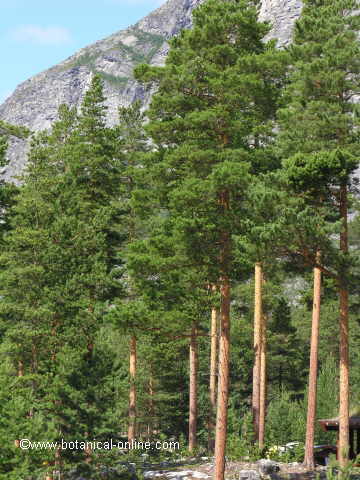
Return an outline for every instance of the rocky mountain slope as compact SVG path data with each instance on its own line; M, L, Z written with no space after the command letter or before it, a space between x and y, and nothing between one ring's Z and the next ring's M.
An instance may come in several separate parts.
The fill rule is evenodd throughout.
M133 67L140 63L149 63L155 65L163 65L168 49L167 40L178 33L183 28L191 27L191 11L204 0L168 0L167 2L134 25L82 49L66 60L20 84L13 93L0 107L0 119L16 125L24 125L35 131L48 128L56 118L59 104L66 103L72 106L80 104L84 93L94 73L100 73L105 83L105 94L108 105L108 118L110 125L117 120L117 109L119 105L127 105L139 98L145 105L149 100L149 94L132 78ZM290 39L293 25L301 10L301 0L262 0L260 14L261 18L271 21L273 28L270 35L277 38L280 45L286 44ZM9 164L0 172L5 179L9 180L20 173L26 161L26 143L16 139L9 148Z

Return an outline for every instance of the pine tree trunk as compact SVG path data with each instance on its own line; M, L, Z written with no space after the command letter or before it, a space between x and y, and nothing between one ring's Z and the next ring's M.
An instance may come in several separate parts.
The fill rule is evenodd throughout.
M151 373L149 380L149 386L148 384L149 391L149 417L150 417L148 425L148 440L152 439L154 427L154 394L153 377Z
M218 336L218 309L215 307L213 307L211 313L211 331L210 333L211 339L210 366L210 383L209 387L210 405L210 409L208 431L208 448L210 452L214 451L215 444L214 437L214 421L216 413L216 391L217 369L217 358Z
M129 443L130 441L135 440L136 432L136 375L137 353L136 349L137 345L136 335L132 335L130 339L130 347L129 370L130 381L129 400L129 415L128 438Z
M189 451L193 452L197 445L197 379L198 363L197 340L197 333L195 324L193 324L191 334L189 357L190 383L189 381Z
M349 335L348 316L349 312L348 299L348 291L347 282L348 268L345 266L340 274L339 281L340 317L340 362L339 409L339 430L338 457L340 465L345 466L348 460L349 446ZM340 235L340 249L345 258L348 252L348 236L347 213L348 208L347 203L347 185L345 181L340 188L340 212L342 220L342 229Z
M18 369L17 376L19 377L23 377L24 375L24 362L21 360L19 360L18 363Z
M214 480L224 480L227 427L228 399L229 395L230 339L230 294L231 290L230 286L229 271L230 237L229 232L223 232L221 242L220 263L221 267L220 286L220 324L219 359L218 387L217 408L215 447L215 471ZM228 192L223 192L220 200L225 212L229 209L229 197Z
M57 480L61 478L62 478L61 469L62 466L61 449L58 447L55 452L55 460L54 464L55 466L55 471L58 472L57 476Z
M262 317L261 338L261 357L260 362L261 366L260 373L260 390L259 413L259 448L264 448L265 432L266 406L267 380L266 374L267 372L266 358L267 352L267 315L263 313Z
M18 361L18 365L17 376L19 377L23 377L24 375L24 364L22 360L20 360ZM19 439L15 439L14 442L15 447L19 448L20 446L20 441Z
M254 356L253 379L252 408L254 433L255 442L259 442L259 421L260 399L260 383L261 361L261 350L260 352L261 336L262 310L262 266L260 262L255 263L255 284L254 307Z
M314 442L315 430L316 412L317 390L318 358L319 331L321 298L321 270L315 266L313 274L313 298L312 321L309 374L308 393L307 418L306 431L305 450L304 465L310 469L314 469L315 465L314 458ZM320 260L320 253L318 251L316 259L318 263Z

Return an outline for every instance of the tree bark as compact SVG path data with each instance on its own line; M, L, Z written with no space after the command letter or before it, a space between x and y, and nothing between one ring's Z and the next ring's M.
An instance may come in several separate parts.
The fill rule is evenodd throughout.
M310 469L314 469L315 465L314 458L314 441L315 431L316 411L317 389L318 359L319 328L320 320L321 294L321 272L319 268L315 267L313 273L313 298L312 321L309 374L308 387L307 423L306 428L305 450L304 465ZM320 254L318 251L317 256L317 264L320 260Z
M17 376L19 377L23 377L24 375L24 362L21 360L19 360L18 363L18 369Z
M262 312L262 266L260 262L255 263L255 281L254 304L254 355L253 378L252 409L255 442L259 442L259 424L260 402L260 385L261 363L261 334Z
M193 452L197 445L197 381L198 363L197 340L197 333L196 326L194 323L192 327L190 343L189 360L190 379L189 386L189 451Z
M339 430L338 459L341 467L345 467L348 461L349 447L349 350L348 301L348 291L347 280L348 270L347 265L344 265L339 277L339 289L340 311L339 321L340 323L340 371L339 394ZM348 252L348 232L347 215L348 211L347 200L347 183L343 182L340 189L340 212L342 220L342 227L340 235L340 248L345 260Z
M220 326L219 359L218 390L215 447L215 471L214 480L224 480L227 427L228 399L229 395L230 333L230 291L231 293L229 274L230 236L228 232L223 232L221 240L220 263ZM229 195L226 191L221 194L220 201L223 207L225 214L229 207Z
M259 448L264 448L265 432L266 406L267 382L267 378L266 374L267 370L266 360L267 350L267 315L263 313L262 317L261 336L261 349L260 347L261 354L260 365L261 363L260 376L260 390L259 413Z
M217 369L217 359L218 337L218 309L215 307L213 307L211 313L211 330L210 334L211 338L210 367L210 383L209 387L210 405L209 423L208 430L208 448L210 452L214 451L215 444L214 437L214 421L216 413L216 391ZM214 291L217 287L212 287Z
M55 452L55 461L54 463L55 467L55 471L58 472L57 475L58 479L62 478L62 474L61 472L62 466L61 449L58 447Z
M148 440L152 439L154 427L154 389L153 380L153 376L151 373L149 380L149 386L148 384L149 392L149 414L148 433Z
M128 438L129 443L130 441L135 440L136 432L136 375L137 353L136 349L137 345L136 335L132 335L130 339L130 347L129 370L130 379L129 400L129 415Z
M17 377L23 377L24 375L24 362L21 360L18 361ZM15 447L19 448L20 446L20 441L19 439L15 439L14 442Z

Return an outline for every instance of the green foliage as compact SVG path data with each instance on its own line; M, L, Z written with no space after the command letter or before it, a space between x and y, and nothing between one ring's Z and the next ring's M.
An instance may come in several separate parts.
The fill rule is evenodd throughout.
M292 392L300 393L306 379L306 371L307 365L304 361L304 357L308 350L300 351L304 347L297 335L296 328L292 325L291 312L290 308L285 299L280 297L274 306L272 316L268 323L269 333L268 343L269 359L268 372L269 380L273 386L277 386L280 391L284 386ZM294 376L293 371L299 372L297 376Z
M202 263L208 271L208 280L215 282L219 277L219 247L221 235L227 230L230 237L245 233L244 203L251 180L251 174L261 153L253 147L254 134L264 149L271 139L271 130L266 126L274 113L282 68L282 55L276 52L273 45L262 44L262 37L268 30L268 25L257 22L257 11L246 2L220 2L209 1L194 11L194 29L183 32L171 42L171 48L164 68L141 66L135 70L136 77L145 82L154 81L158 83L158 93L153 97L149 113L150 122L146 127L159 151L153 154L149 165L161 207L169 211L172 219L171 224L177 243L184 245L184 252L192 262ZM221 192L227 192L230 207L226 211L219 200ZM237 271L229 268L233 276Z
M284 445L289 442L301 442L305 438L306 418L306 412L304 402L294 399L289 392L282 388L276 393L270 401L267 412L267 418L266 441L267 445Z
M198 427L199 452L206 446L209 415L209 317L220 296L209 289L226 272L232 283L231 314L231 391L229 400L227 456L232 459L256 460L263 454L280 461L302 460L305 431L306 391L312 299L310 270L320 248L324 267L335 275L342 271L350 292L350 352L353 408L357 409L359 392L359 266L360 224L358 216L350 224L351 259L340 255L334 241L341 230L337 201L338 189L346 183L349 191L354 189L351 175L357 163L359 115L351 95L359 89L359 50L356 33L358 15L343 14L356 0L306 1L302 17L297 24L294 45L285 52L262 40L271 26L258 22L254 2L207 0L194 13L194 29L184 31L170 42L170 50L165 67L138 66L134 75L147 86L158 86L146 118L138 102L120 110L117 126L106 127L102 79L122 88L126 79L102 73L95 74L79 112L62 105L52 130L34 136L22 187L1 186L0 365L0 437L7 439L0 455L0 479L37 478L54 467L54 451L20 451L12 442L17 439L58 440L122 438L127 427L129 337L137 337L137 435L164 440L172 436L181 441L181 452L151 452L151 462L186 454L189 406L188 351L191 326L197 327L199 352L198 399L199 410ZM253 262L261 260L265 269L264 308L268 323L268 403L265 451L261 452L252 444L254 434L250 410L253 355ZM317 417L334 417L337 409L337 367L338 347L336 283L332 277L324 279L320 341ZM90 464L83 451L61 453L65 474L101 478L103 468L109 478L129 479L134 473L127 466L113 467L119 460L117 452L92 452ZM149 61L165 39L135 29L134 33L143 53L120 43L118 50L134 63ZM10 136L28 137L29 131L0 122L0 158L4 158ZM72 66L87 65L95 73L95 54L85 53ZM316 442L334 443L333 434L316 429ZM122 460L139 463L139 452L129 452ZM282 453L278 447L292 441L300 444Z
M338 389L333 386L338 384L338 378L337 365L333 357L329 356L320 367L318 379L317 396L317 418L319 419L332 418L337 416L338 402ZM315 441L319 444L336 444L336 434L333 432L325 432L316 424Z
M349 461L345 467L341 467L334 457L330 461L329 467L326 472L326 479L329 480L341 479L342 480L349 480L352 478L358 478L359 472L358 463L359 465L360 456L357 456L357 458L351 461Z
M16 369L20 361L24 367L19 381L23 382L22 412L18 412L6 401L1 408L11 413L3 427L5 431L11 427L14 417L22 419L23 426L18 435L38 440L70 439L92 437L103 434L108 428L108 412L114 401L113 393L109 389L109 374L112 370L112 359L104 352L98 352L95 344L98 330L110 299L121 294L116 255L119 244L116 222L119 210L112 201L118 186L118 171L114 142L105 124L101 80L95 76L91 87L85 96L79 115L63 106L60 111L60 118L50 133L43 133L34 139L24 187L20 190L11 220L11 229L4 239L5 250L1 258L2 268L2 295L1 310L4 331L3 346L12 352L12 368ZM39 464L39 458L49 461L55 452L45 451L30 456L33 467ZM67 452L64 456L65 464L83 459L84 452ZM11 467L18 473L21 462Z

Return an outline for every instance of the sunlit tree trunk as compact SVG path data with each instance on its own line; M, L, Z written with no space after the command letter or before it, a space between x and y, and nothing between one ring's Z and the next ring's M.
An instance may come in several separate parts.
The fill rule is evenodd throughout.
M17 376L19 377L23 377L24 375L24 362L21 360L19 360L18 363ZM19 448L20 446L20 441L19 439L15 439L14 442L15 447Z
M215 307L213 307L211 313L211 329L210 334L211 338L210 355L210 384L209 388L210 406L209 420L208 435L208 448L210 452L214 451L215 442L214 435L214 421L216 413L216 393L217 367L218 333L218 309Z
M190 378L189 387L189 451L192 452L196 448L197 444L197 381L198 363L197 340L197 333L196 326L197 325L193 324L191 334L190 344L189 361Z
M149 380L148 388L149 398L149 420L148 424L147 433L148 441L152 438L154 427L154 387L153 376L151 373Z
M260 389L259 412L259 447L262 449L264 446L265 435L266 405L267 383L267 364L266 360L267 352L267 315L263 313L262 317L261 336L261 357L260 362L261 366L260 373Z
M228 232L223 232L221 240L220 263L221 269L220 284L220 327L219 350L218 388L215 445L215 469L214 480L224 480L227 427L227 421L229 390L230 342L230 291L229 266L230 244L230 236ZM221 194L220 201L225 213L229 208L229 193L226 191Z
M23 377L24 375L24 362L21 360L19 360L18 363L18 371L17 376L19 377Z
M55 452L55 460L54 464L55 466L55 470L57 473L57 479L55 480L60 480L62 477L61 471L62 465L61 451L59 447L58 447Z
M252 410L255 441L259 443L259 424L260 402L260 384L261 362L261 352L260 348L261 340L262 306L262 266L260 262L255 263L255 277L254 312L254 356L253 377Z
M321 272L319 268L315 266L313 273L313 298L312 321L309 376L308 387L307 422L306 428L305 451L304 464L307 468L312 469L315 467L314 458L314 441L315 431L316 411L317 389L318 357L319 329L321 300ZM317 262L320 263L320 254L318 251L317 258Z
M128 437L128 441L130 442L135 439L136 433L136 375L137 353L136 349L137 345L136 335L132 335L130 339L130 347L129 370L130 381L129 398L129 414Z
M338 455L339 462L341 466L345 466L348 460L349 446L349 333L348 316L349 312L348 299L348 291L347 280L348 268L345 266L339 277L340 322L340 371L339 394L339 432ZM340 249L346 259L348 251L348 230L347 215L348 211L347 200L347 185L344 181L340 189L340 212L342 220L342 227L340 235Z

